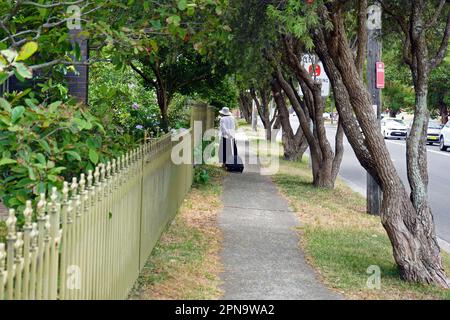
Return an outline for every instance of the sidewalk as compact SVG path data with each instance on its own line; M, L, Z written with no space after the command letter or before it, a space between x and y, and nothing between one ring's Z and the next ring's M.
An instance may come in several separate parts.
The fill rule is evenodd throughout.
M259 299L340 299L340 296L330 291L318 281L313 270L306 262L300 248L298 234L295 228L299 226L299 221L290 210L287 203L279 194L275 186L269 177L260 175L257 171L257 165L246 168L243 174L231 174L225 179L222 196L224 208L219 217L219 226L222 230L224 235L223 249L221 255L224 271L221 277L223 281L224 298L233 300L244 299L254 300Z

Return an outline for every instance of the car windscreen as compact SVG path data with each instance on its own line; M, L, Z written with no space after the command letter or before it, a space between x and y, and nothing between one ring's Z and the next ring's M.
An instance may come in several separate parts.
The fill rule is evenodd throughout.
M441 129L441 124L436 122L430 122L428 126L429 129Z
M402 120L398 119L389 119L388 121L387 119L387 124L390 124L394 123L399 124L405 126L405 124Z

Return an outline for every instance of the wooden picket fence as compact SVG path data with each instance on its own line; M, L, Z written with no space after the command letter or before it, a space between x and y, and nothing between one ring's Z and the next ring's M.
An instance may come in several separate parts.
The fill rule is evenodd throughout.
M24 211L25 223L21 231L16 230L16 214L12 209L7 220L8 234L6 244L0 243L0 300L54 299L68 300L77 299L123 299L127 297L141 270L164 229L173 218L191 186L193 175L193 164L174 164L171 160L171 151L174 144L169 134L160 139L147 143L117 159L100 165L70 182L65 182L62 190L52 189L49 195L42 194L35 208L29 200ZM181 139L191 139L190 129Z

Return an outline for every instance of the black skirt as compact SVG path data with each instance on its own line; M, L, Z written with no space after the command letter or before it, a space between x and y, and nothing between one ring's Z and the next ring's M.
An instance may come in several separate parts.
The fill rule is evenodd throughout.
M233 151L232 147L233 139L229 139L222 137L222 138L219 143L219 162L223 164L228 163L233 163Z

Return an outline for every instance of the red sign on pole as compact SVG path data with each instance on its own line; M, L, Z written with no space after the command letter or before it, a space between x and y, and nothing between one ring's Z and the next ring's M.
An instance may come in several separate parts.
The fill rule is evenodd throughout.
M381 89L385 88L385 66L383 62L377 62L376 65L376 88Z

